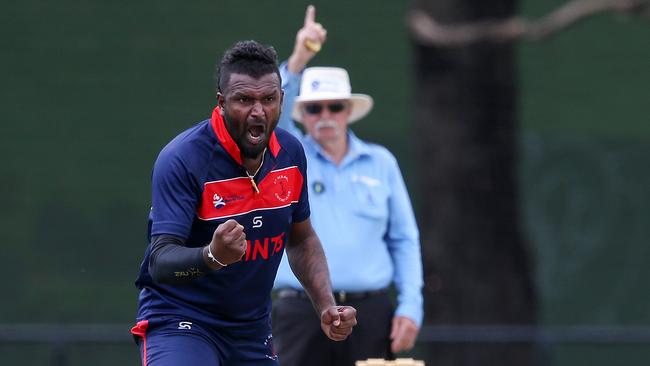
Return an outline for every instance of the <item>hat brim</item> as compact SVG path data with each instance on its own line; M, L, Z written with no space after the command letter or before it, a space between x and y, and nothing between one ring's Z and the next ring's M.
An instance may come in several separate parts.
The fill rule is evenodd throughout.
M351 112L348 120L348 124L354 123L367 115L371 110L374 103L371 96L363 94L356 94L352 93L349 98L334 97L325 97L321 96L317 98L305 98L297 97L295 100L292 112L292 119L301 123L302 123L302 113L301 111L302 105L308 102L335 100L348 100L351 104Z

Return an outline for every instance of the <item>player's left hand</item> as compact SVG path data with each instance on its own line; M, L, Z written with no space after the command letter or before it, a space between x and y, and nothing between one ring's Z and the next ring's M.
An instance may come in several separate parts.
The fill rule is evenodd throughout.
M321 328L327 337L335 341L344 341L352 331L353 327L357 324L356 315L356 309L350 306L330 306L321 313Z
M419 332L419 328L413 320L407 317L401 316L395 316L392 321L391 334L390 332L391 346L391 350L393 353L397 353L410 350L414 347L415 341Z

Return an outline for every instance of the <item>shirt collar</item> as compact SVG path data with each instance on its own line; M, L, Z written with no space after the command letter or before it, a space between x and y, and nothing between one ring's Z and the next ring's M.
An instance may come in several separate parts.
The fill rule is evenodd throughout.
M239 148L228 132L225 126L225 123L218 107L215 107L212 113L211 124L216 136L220 143L232 158L241 165L242 164L241 153ZM281 147L278 141L274 130L269 141L269 149L276 159Z

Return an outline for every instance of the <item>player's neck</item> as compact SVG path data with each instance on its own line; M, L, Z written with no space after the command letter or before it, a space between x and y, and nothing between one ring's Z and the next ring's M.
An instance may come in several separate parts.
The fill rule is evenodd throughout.
M256 176L263 164L263 158L265 154L266 150L265 148L256 158L250 158L242 156L242 164L245 169L248 175L252 177Z

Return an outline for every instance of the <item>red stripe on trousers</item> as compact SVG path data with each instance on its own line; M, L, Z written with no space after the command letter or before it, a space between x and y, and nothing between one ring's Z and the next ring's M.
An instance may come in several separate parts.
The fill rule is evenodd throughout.
M146 335L146 331L148 327L148 320L142 320L144 321L140 321L131 329L131 333L134 335L141 337L141 338L143 342L143 366L147 366L147 354Z

